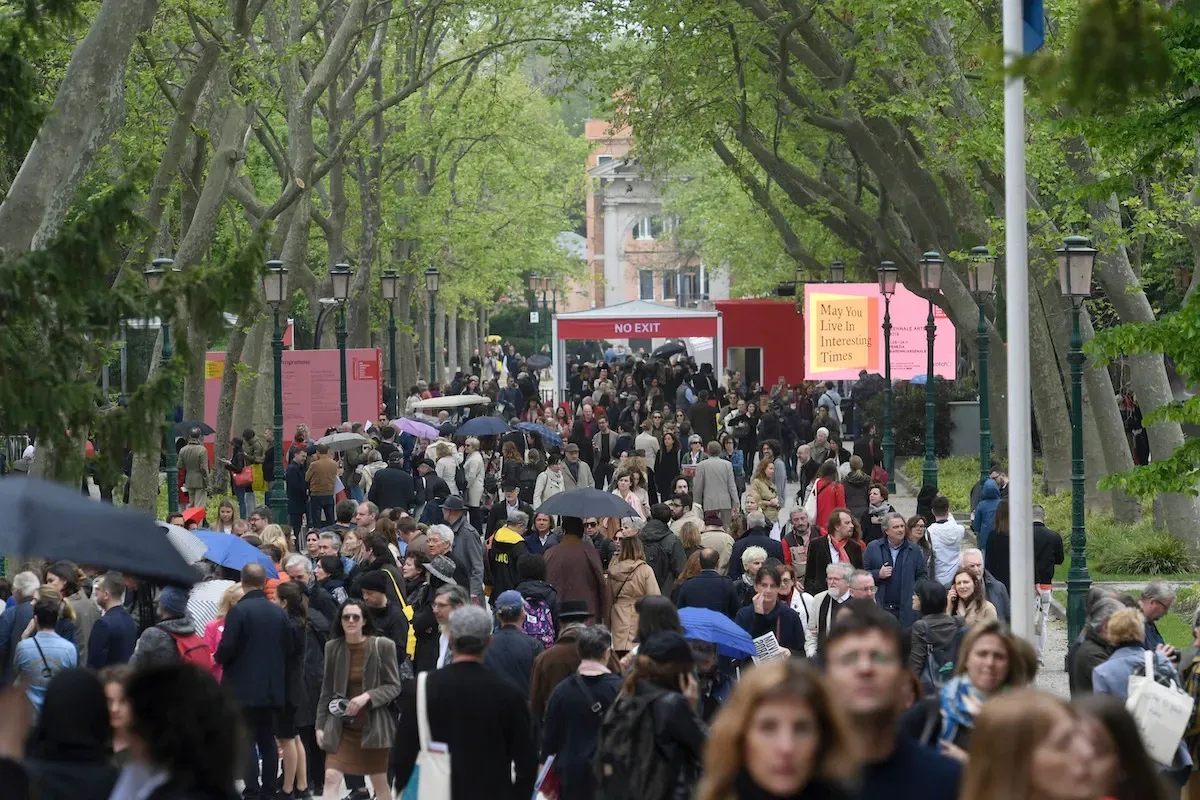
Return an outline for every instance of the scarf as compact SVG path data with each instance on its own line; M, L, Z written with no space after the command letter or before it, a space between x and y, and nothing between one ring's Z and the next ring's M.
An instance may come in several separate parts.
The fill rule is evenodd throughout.
M846 549L846 545L844 540L840 541L831 534L828 537L829 541L838 553L840 563L850 563Z
M942 687L939 696L939 707L942 719L942 725L939 739L954 742L962 728L971 728L975 719L985 699L981 692L975 689L965 675L960 675L953 678Z
M564 462L574 481L578 482L579 474L579 461L574 461L566 460Z
M891 506L889 502L885 500L878 505L868 505L868 515L873 517L876 516L880 516L891 511Z

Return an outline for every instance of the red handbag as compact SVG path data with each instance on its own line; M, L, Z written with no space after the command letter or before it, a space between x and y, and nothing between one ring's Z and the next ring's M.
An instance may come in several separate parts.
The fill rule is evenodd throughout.
M888 472L880 465L875 465L872 470L871 475L871 481L886 485L890 477Z
M241 471L232 473L231 479L234 485L240 488L248 488L253 485L253 476L252 465L247 464Z

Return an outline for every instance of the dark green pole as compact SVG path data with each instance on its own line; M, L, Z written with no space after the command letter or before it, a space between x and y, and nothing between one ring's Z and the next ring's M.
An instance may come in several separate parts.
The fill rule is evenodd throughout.
M885 374L883 432L882 444L884 467L888 474L887 487L889 494L896 491L894 472L894 439L892 411L893 392L890 359L890 346L892 326L890 318L890 296L884 295L885 309L883 323L884 347L884 368Z
M165 466L167 490L167 502L168 512L173 514L179 510L178 493L178 476L177 457L173 432L174 426L174 406L172 405L166 413L165 438ZM170 336L170 323L164 318L161 323L163 338L161 357L161 365L164 370L168 369L173 355L173 348Z
M937 486L937 464L935 456L935 401L934 346L936 330L933 304L930 300L926 327L927 341L926 400L925 404L926 418L926 425L924 459L922 477L923 485Z
M399 416L398 409L397 365L396 354L396 325L393 300L389 304L389 323L388 327L390 346L390 354L389 377L392 388L392 401L390 411L390 415L393 419Z
M435 351L436 347L435 337L436 303L436 292L429 292L429 381L431 384L435 381L436 363Z
M979 318L977 332L977 341L979 365L978 379L979 395L980 455L980 480L982 484L990 475L991 440L988 389L988 333L986 323L984 300L980 297L979 308Z
M275 307L272 344L274 365L274 429L275 433L274 476L271 486L271 494L270 505L277 523L284 524L288 523L286 488L284 477L284 469L281 454L286 453L286 442L283 437L283 406L282 373L283 332L280 324L279 309Z
M340 422L345 422L349 420L348 406L347 361L346 347L347 341L347 334L345 316L345 303L339 301L338 305L339 311L336 331L337 343L339 351L340 373Z
M1074 642L1083 630L1086 618L1086 597L1091 585L1090 575L1086 563L1086 532L1084 519L1085 477L1082 425L1082 375L1083 357L1079 323L1081 302L1072 298L1073 304L1069 360L1071 375L1072 476L1072 516L1071 559L1067 582L1068 588L1068 642Z

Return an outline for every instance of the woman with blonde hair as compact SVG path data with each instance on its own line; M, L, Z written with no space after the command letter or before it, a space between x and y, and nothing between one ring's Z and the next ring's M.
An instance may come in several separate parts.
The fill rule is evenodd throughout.
M607 586L611 596L609 626L613 636L613 650L620 658L633 648L638 626L638 615L635 605L642 597L661 595L660 588L653 570L646 562L644 547L640 538L636 535L622 538L619 551L608 567Z
M215 653L223 635L227 615L232 608L244 596L244 589L240 583L235 583L226 588L219 603L217 617L208 622L205 627L202 636L203 640L208 646L211 652ZM223 666L214 662L213 674L217 681L221 681L223 673Z
M774 480L776 468L774 460L761 459L754 470L750 491L757 495L759 508L772 524L778 522L781 501Z
M1025 690L995 699L978 715L960 800L1013 800L1018 797L1033 800L1096 800L1093 761L1095 750L1088 736L1082 734L1081 722L1075 711L1063 700L1043 692Z
M382 454L376 449L372 449L367 451L365 458L365 462L356 468L360 475L359 485L363 492L365 497L371 486L375 473L387 467L382 458Z
M265 527L260 535L261 545L275 545L280 551L285 557L292 550L287 537L282 528L279 524L270 524Z
M853 797L849 789L859 765L845 719L818 672L804 661L779 660L758 666L745 673L714 720L705 750L704 775L697 796L701 800L751 800L755 798L794 798L830 800Z
M699 525L693 521L688 521L681 526L678 534L684 548L685 556L689 558L702 547L701 542L701 530Z

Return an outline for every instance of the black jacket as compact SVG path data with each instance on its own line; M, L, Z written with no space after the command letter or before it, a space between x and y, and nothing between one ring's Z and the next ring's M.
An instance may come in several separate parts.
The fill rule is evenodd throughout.
M484 536L489 537L496 533L507 521L507 501L503 497L497 502L493 503L488 515ZM518 510L528 515L528 522L531 529L534 516L534 510L530 504L518 500Z
M735 580L741 577L743 570L742 555L749 546L758 546L764 548L768 558L774 558L783 563L784 559L782 545L770 537L769 532L763 528L757 528L749 531L742 538L735 542L731 554L728 567L728 577Z
M507 527L501 527L492 538L491 546L486 555L484 584L491 587L491 597L493 601L503 592L516 587L520 582L518 563L521 557L528 552L524 538Z
M532 670L534 661L543 649L541 642L511 625L503 625L492 636L491 641L484 655L484 664L509 680L522 694L528 700Z
M706 608L724 615L732 619L739 609L740 603L733 582L713 570L703 570L695 576L685 581L679 588L676 602L677 608L694 607Z
M293 660L293 636L286 612L267 599L264 590L251 590L228 613L222 638L215 655L216 662L224 666L222 684L229 688L241 706L249 708L283 708L286 697L286 665Z
M415 631L416 645L413 660L414 672L419 672L436 669L440 650L440 630L432 608L432 594L427 581L409 589L407 600L413 609L412 627Z
M528 700L507 678L479 663L453 663L428 674L426 688L430 735L434 741L445 743L450 751L452 800L477 800L484 797L499 800L528 800L532 793L537 767L537 752L532 740ZM401 716L391 756L397 785L406 785L412 773L419 749L416 686L407 686L400 696ZM480 731L489 731L492 735L480 737Z
M433 471L424 477L418 476L415 481L415 488L418 504L432 502L439 506L451 493L450 489L446 481L439 477Z
M862 471L870 476L876 463L876 457L877 451L881 462L882 454L874 439L864 435L857 438L854 443L852 453L860 458L863 462Z
M303 694L301 703L297 707L296 724L301 726L314 725L316 716L316 705L319 698L324 669L324 650L329 637L332 617L326 615L310 606L305 631L306 645L302 673Z
M409 623L399 603L391 599L383 608L369 608L368 612L373 620L378 634L392 640L396 646L397 657L401 663L405 660L408 640Z
M367 499L382 509L388 508L401 509L411 514L416 505L416 493L412 476L401 467L390 465L384 469L375 472Z
M604 713L616 698L621 686L621 676L611 673L588 677L574 675L558 684L552 692L547 706L541 738L541 757L543 761L551 755L555 755L555 770L560 782L560 796L564 798L579 798L589 800L593 797L592 763ZM600 703L600 712L593 710L593 703ZM587 689L580 686L581 681Z
M293 462L289 462L285 474L285 480L288 510L288 514L301 514L306 513L308 500L308 485L306 479L306 466Z
M810 536L804 580L805 591L814 595L827 589L826 573L828 565L832 563L828 535L819 537ZM852 539L847 541L845 545L848 559L856 569L863 569L863 547ZM731 574L733 565L731 561L730 568Z
M779 646L790 649L797 656L805 651L805 630L798 614L788 606L781 602L777 602L774 608L766 614L757 614L753 606L742 607L737 613L734 621L755 639L768 633L774 633Z
M1042 522L1033 522L1034 582L1040 584L1052 584L1056 565L1063 563L1065 559L1063 538L1056 532L1050 529Z
M678 536L672 532L666 524L656 519L650 519L638 534L646 550L646 560L653 570L660 589L669 591L686 565L686 557L682 543ZM665 551L666 564L656 563L660 560L652 556L653 546Z

